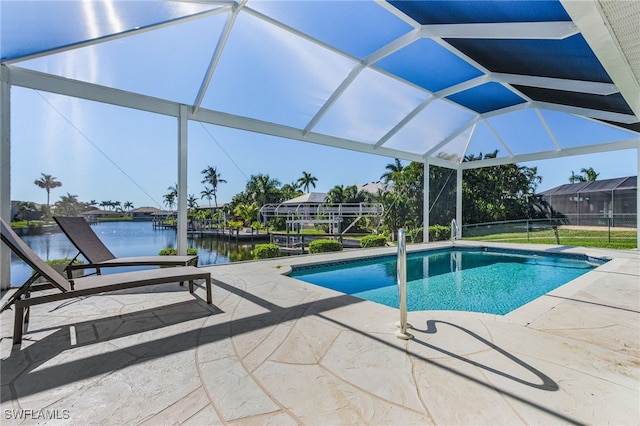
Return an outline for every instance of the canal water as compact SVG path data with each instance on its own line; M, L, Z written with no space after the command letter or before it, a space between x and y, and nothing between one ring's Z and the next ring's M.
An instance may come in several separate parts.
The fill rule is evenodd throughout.
M93 230L115 256L120 257L156 255L164 248L177 248L177 238L176 231L172 229L154 229L151 222L105 222L91 225ZM233 240L203 236L188 237L188 247L198 249L199 265L223 264L236 261L249 260L253 258L253 249L256 243L242 242L237 243ZM49 230L45 229L40 233L26 233L20 232L21 237L30 248L44 260L72 259L78 252L65 235L56 228ZM32 272L31 268L20 259L12 254L11 263L11 286L19 286L27 280ZM128 271L141 268L106 268L103 273L112 273Z

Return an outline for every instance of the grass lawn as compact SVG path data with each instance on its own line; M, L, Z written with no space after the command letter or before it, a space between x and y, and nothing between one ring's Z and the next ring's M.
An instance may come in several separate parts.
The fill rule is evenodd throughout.
M559 228L558 231L560 243L562 245L605 248L622 249L631 249L637 247L637 230L613 230L609 233L608 229L599 230L567 229ZM557 242L552 229L525 232L502 233L475 237L462 237L467 240L519 243L557 244Z

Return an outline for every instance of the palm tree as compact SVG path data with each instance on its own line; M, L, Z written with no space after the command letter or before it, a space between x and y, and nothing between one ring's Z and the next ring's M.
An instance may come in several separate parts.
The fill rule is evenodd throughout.
M57 178L47 174L41 173L41 178L34 181L34 184L41 188L45 189L47 193L47 215L50 216L50 193L51 189L62 186L62 183L56 180Z
M297 182L293 182L289 184L284 184L280 189L282 200L288 200L296 197L302 195L302 193L299 188L300 188Z
M197 209L198 206L197 199L193 194L189 194L187 200L187 205L189 210L193 210Z
M317 178L313 176L308 172L304 171L301 173L303 173L302 177L297 180L297 182L301 188L303 188L304 191L308 193L309 192L309 188L310 184L314 189L316 186Z
M596 180L599 175L592 167L588 167L590 168L583 168L579 171L585 176L586 180L587 181L591 182Z
M56 203L57 206L65 211L65 216L71 216L79 206L79 201L78 203L77 195L72 195L67 192L66 196L63 195L58 203Z
M259 208L256 202L249 205L242 203L238 204L234 209L234 215L242 219L245 225L251 225L252 222L257 220L257 216L259 212Z
M584 182L586 181L586 177L582 175L576 174L572 171L572 173L570 177L569 178L569 182L571 183Z
M336 185L328 192L327 197L327 201L330 205L334 205L339 204L344 202L345 198L345 189L343 185Z
M170 210L173 210L173 206L176 204L178 196L177 185L177 183L172 186L169 186L167 189L169 192L163 196L164 200L164 203L168 206Z
M130 211L134 207L133 203L129 201L125 201L123 205L124 209L127 209L125 210Z
M258 208L268 203L277 201L278 195L279 193L278 188L280 185L280 181L263 174L259 174L257 175L252 175L248 183L247 184L246 191L252 199L258 203Z
M177 183L172 186L169 186L167 189L171 195L172 194L174 197L174 198L178 196Z
M211 199L214 198L215 194L215 191L211 188L205 186L205 188L202 192L201 190L201 199L203 198L207 198L209 201L209 207L211 207Z
M396 157L394 163L387 164L384 169L389 170L382 175L381 174L381 178L386 184L390 181L394 181L398 173L402 172L403 168L401 161Z
M583 182L587 182L587 181L591 182L596 180L599 175L592 167L587 168L583 168L579 171L583 174L575 174L572 170L572 174L569 179L570 183Z
M176 195L172 192L169 192L163 196L165 205L167 205L170 210L173 210L173 207L175 204Z
M218 207L217 202L217 190L218 184L223 183L227 183L227 181L221 178L220 174L215 167L208 166L208 167L200 172L205 176L201 182L202 183L209 184L211 188L216 208Z

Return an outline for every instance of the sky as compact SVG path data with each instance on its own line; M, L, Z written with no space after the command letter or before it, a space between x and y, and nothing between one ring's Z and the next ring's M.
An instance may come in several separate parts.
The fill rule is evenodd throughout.
M175 118L70 98L36 90L11 87L11 200L46 203L46 191L33 184L43 173L54 176L63 185L51 191L52 204L65 194L76 195L80 201L129 201L136 207L151 206L163 208L163 197L177 181L177 123ZM249 14L240 13L202 102L202 107L303 129L358 62L266 24ZM226 13L212 16L17 63L17 66L189 104L193 102L226 21ZM224 203L243 190L250 176L261 173L290 184L307 172L318 178L314 191L326 192L336 185L352 185L378 181L393 158L360 153L205 124L189 122L188 193L199 199L203 188L201 170L214 166L226 182L218 186L218 203ZM334 136L349 137L373 144L429 96L424 90L401 83L385 74L366 67L312 130ZM275 8L290 25L307 25L306 30L323 41L340 43L340 48L358 58L365 57L408 31L406 25L372 2L362 20L352 19L334 28L351 29L334 32L318 17L335 10L309 10L300 3L264 2L251 5ZM570 174L592 166L602 179L636 175L639 161L635 149L526 163L537 168L542 180L538 192L569 182ZM412 131L424 140L441 140L474 116L437 98L386 143L399 149L415 138L405 136ZM530 109L492 119L492 125L516 154L531 152L531 146L555 147L539 120L536 128L527 125L536 121L536 112ZM580 119L567 120L560 113L542 112L563 147L630 138L630 134ZM73 36L75 29L99 37L98 21L85 15L103 3L65 3L70 9L62 15L53 7L49 25L60 30L58 36ZM481 122L468 151L473 154L486 153L500 146ZM422 40L434 54L439 51L438 61L445 61L448 53L427 40ZM353 17L348 8L362 5L344 1L331 7L346 8L340 16ZM457 149L464 146L468 131L447 145ZM114 19L108 24L126 27L126 14ZM445 71L436 77L444 80L453 72L457 59ZM385 31L369 31L371 25L382 25ZM178 8L206 7L179 3ZM318 19L309 19L304 13L311 13ZM57 40L49 34L45 42ZM201 198L200 206L210 202Z
M43 173L55 176L63 185L51 191L51 203L68 194L77 195L80 201L130 201L136 207L151 206L164 208L163 197L177 181L177 138L176 121L172 118L15 87L12 91L12 199L46 204L46 191L33 184ZM203 188L201 171L209 166L215 167L226 182L218 186L218 203L224 203L243 190L249 177L259 173L267 174L283 183L292 183L301 177L304 170L318 179L313 191L326 192L336 185L352 185L378 181L394 158L360 153L205 124L191 122L188 131L189 141L188 180L189 194L195 195L203 207L210 201L200 198ZM542 180L538 192L569 182L572 171L579 173L582 168L593 167L602 179L636 175L638 161L635 149L523 163L527 167L537 167Z

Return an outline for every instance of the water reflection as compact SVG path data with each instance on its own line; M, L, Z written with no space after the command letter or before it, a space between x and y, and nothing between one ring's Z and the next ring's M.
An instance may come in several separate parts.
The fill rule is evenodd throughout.
M189 247L195 247L198 251L199 259L199 263L204 265L224 263L248 260L253 259L253 251L256 243L244 243L242 242L236 243L235 240L221 239L209 237L197 237L189 239Z
M176 238L176 232L172 230L153 229L152 224L148 222L111 222L92 225L92 229L115 256L120 257L151 255L158 254L163 248L175 248L177 243ZM202 236L188 238L188 247L197 248L200 266L248 260L253 259L253 249L258 242L235 242L235 239L220 239ZM26 244L44 260L50 260L67 258L72 259L78 252L64 234L56 229L45 228L38 232L26 233L20 229L19 233ZM12 254L11 265L11 276L12 286L21 285L31 274L31 268L18 258ZM123 268L113 268L108 272L123 272Z

